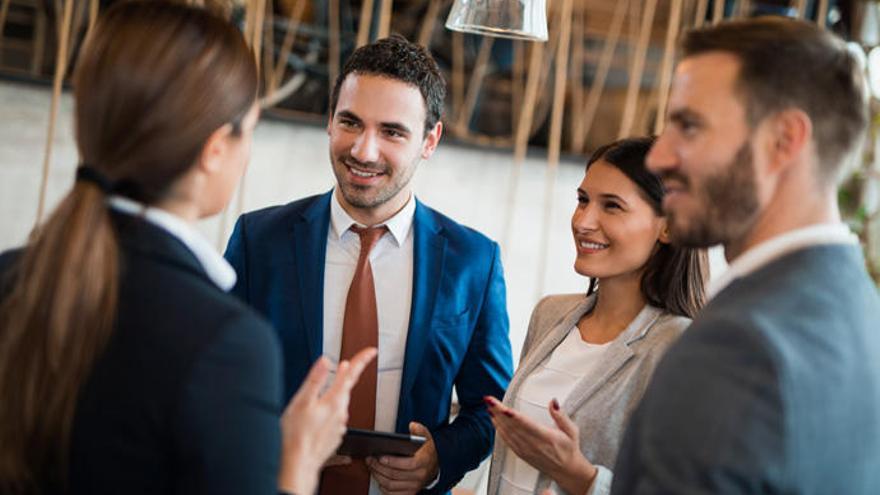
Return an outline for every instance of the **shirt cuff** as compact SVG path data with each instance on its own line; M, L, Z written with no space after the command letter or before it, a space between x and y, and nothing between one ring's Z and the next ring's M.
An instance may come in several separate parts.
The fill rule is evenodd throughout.
M597 474L587 495L609 495L611 492L611 487L613 479L613 472L609 469L600 465L596 465L597 470Z
M438 468L438 473L434 480L424 488L426 490L430 490L434 488L438 483L440 479L440 471Z

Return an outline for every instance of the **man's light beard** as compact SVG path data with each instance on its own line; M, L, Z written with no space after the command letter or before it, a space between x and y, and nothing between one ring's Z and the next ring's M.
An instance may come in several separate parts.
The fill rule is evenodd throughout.
M689 220L679 218L675 211L668 211L671 239L677 244L688 247L700 248L729 243L744 236L754 222L759 212L759 204L757 194L757 186L750 141L746 140L726 167L714 174L706 177L699 186L699 190L694 189L693 181L687 180L689 192L698 202L696 210Z
M391 180L378 189L374 197L366 197L358 192L365 193L374 187L343 182L337 175L337 182L344 198L347 203L356 208L369 209L376 208L384 204L396 196L411 180L417 165L411 167L405 170L399 170L397 175L387 172L392 168L387 165L372 165L362 167L363 169L382 173ZM358 164L362 163L349 156L339 158L340 165L347 169L350 162ZM405 174L406 170L411 172L407 175L400 175L401 172ZM333 173L337 173L336 166Z

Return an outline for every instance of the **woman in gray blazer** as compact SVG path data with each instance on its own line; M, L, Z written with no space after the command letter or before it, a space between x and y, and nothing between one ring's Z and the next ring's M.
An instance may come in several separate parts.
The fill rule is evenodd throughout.
M569 493L609 493L612 476L609 467L614 465L627 420L641 397L662 354L679 337L703 303L707 268L706 251L671 246L662 209L664 192L660 180L645 169L645 160L654 138L629 138L604 146L591 155L578 194L578 204L571 220L576 252L575 271L591 279L587 294L553 295L542 299L533 311L519 365L502 402L487 396L486 401L498 434L490 470L489 495L539 492L549 487Z

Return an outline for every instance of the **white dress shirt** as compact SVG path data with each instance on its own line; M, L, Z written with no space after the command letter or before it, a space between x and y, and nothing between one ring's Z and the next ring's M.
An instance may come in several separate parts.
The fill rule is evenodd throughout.
M826 223L813 225L787 232L764 241L748 249L730 263L727 270L710 284L708 291L708 298L712 299L735 280L748 275L777 259L791 252L818 245L835 244L858 244L858 238L844 223Z
M411 309L413 270L413 238L412 227L416 203L411 196L407 203L399 212L382 224L389 229L376 243L369 255L374 281L378 321L378 368L374 430L390 432L395 430L399 397ZM343 322L347 296L360 252L360 237L349 229L353 225L363 226L351 218L341 206L337 197L338 191L334 191L331 201L330 227L328 231L323 296L323 353L333 365L334 371L341 352Z
M229 291L236 283L236 273L233 268L199 232L183 219L167 211L154 207L148 206L124 197L115 195L108 198L108 202L111 208L119 212L140 217L165 231L180 241L189 249L205 271L209 279L217 285L222 291Z
M514 409L540 424L553 428L557 428L547 408L551 400L555 398L561 405L584 376L597 372L596 367L602 360L602 354L609 348L609 344L593 344L584 342L576 325L546 360L542 363L526 378L513 402ZM540 472L511 451L506 457L500 478L499 495L522 495L534 493ZM550 486L556 491L560 491L555 483Z

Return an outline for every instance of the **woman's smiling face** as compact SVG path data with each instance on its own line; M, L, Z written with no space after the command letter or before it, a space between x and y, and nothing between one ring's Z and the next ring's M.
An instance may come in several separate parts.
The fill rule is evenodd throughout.
M582 275L603 280L624 276L639 275L654 250L665 228L665 219L657 214L633 181L617 168L601 158L589 167L578 190L578 204L573 214L571 223L576 250L575 270Z

